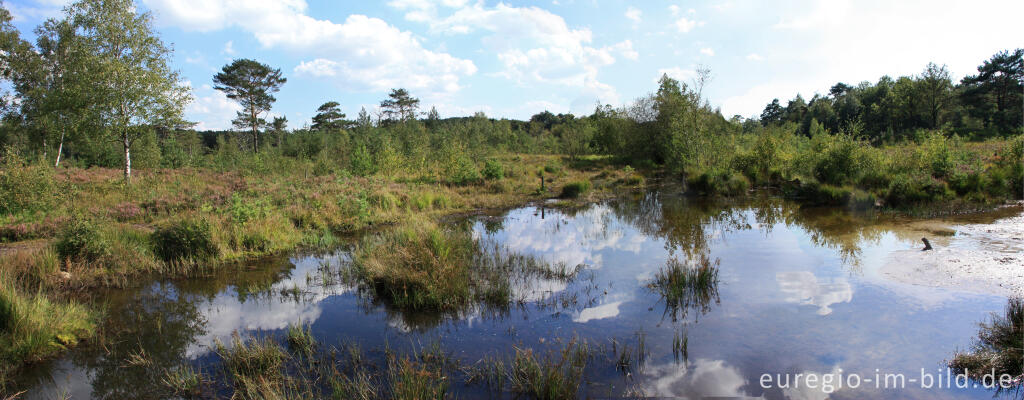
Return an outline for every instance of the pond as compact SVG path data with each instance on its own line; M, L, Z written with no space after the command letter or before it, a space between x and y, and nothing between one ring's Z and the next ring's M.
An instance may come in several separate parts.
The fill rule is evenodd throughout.
M29 368L16 384L28 398L163 398L169 395L161 384L167 370L183 362L213 374L221 361L212 348L217 341L230 342L233 333L281 337L289 324L308 324L318 342L332 344L358 344L371 357L383 357L381 348L404 352L436 343L464 366L486 357L508 357L516 348L553 349L575 338L618 353L631 350L636 361L624 366L613 362L587 368L580 396L596 397L640 393L650 396L682 397L723 396L807 399L842 398L991 398L993 391L947 384L945 363L957 350L969 348L981 321L1006 306L1008 296L917 285L890 280L879 271L893 253L921 248L922 231L944 246L956 242L956 233L932 229L918 220L880 215L859 215L843 209L802 207L770 196L739 200L713 200L687 197L667 188L572 209L561 209L538 204L495 215L481 215L445 222L466 227L480 241L560 265L581 266L572 280L535 277L513 283L514 303L508 307L476 307L448 314L416 313L397 309L350 284L336 273L348 266L351 244L326 254L299 254L269 259L202 279L154 282L138 289L112 291L100 296L107 313L100 342L78 348L60 359ZM717 282L708 292L679 301L667 300L651 284L671 259L688 266L701 260L717 266ZM448 390L463 399L498 395L485 388L454 377ZM810 375L834 374L833 393L794 384ZM971 217L963 222L986 223L1020 212L1020 208ZM887 374L902 374L905 382L899 389L884 380ZM936 381L930 389L922 388L922 371ZM145 364L130 361L144 354Z

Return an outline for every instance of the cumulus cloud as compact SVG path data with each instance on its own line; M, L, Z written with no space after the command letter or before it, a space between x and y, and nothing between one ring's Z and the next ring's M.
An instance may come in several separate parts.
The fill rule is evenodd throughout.
M704 25L704 22L700 21L692 20L685 17L681 17L677 19L674 25L680 33L687 33L691 31L695 28Z
M700 48L700 53L709 56L714 56L715 54L714 50L711 48L702 48L701 50Z
M763 61L763 57L756 53L753 53L749 54L745 57L747 60L754 61Z
M630 20L634 22L634 24L639 24L642 20L642 11L634 7L629 7L625 13L625 17Z
M630 59L638 58L639 54L632 48L632 42L626 41L611 46L599 47L592 46L592 32L587 28L571 29L562 17L537 7L515 7L500 3L492 8L480 3L458 9L451 16L431 22L430 29L432 33L447 35L483 34L482 44L494 52L503 69L493 75L504 77L523 85L538 84L555 84L580 89L580 95L574 102L596 100L612 103L618 102L618 95L614 88L599 81L598 72L600 68L615 63L617 55Z
M187 106L185 111L188 119L198 121L197 130L225 130L231 128L231 120L235 118L238 111L241 111L241 107L236 102L229 99L222 92L214 90L210 85L202 85L199 89L193 88L194 100Z
M311 65L319 67L315 76L329 76L345 89L377 91L399 86L427 91L452 92L460 90L459 80L476 72L476 67L471 60L457 58L446 53L427 50L412 33L400 30L380 19L359 15L350 15L341 23L306 16L307 6L304 0L143 0L147 7L154 10L160 23L179 27L185 30L204 32L236 27L251 33L264 48L280 48L315 57L296 68L296 73L305 73ZM403 5L410 7L427 2L399 1Z
M418 22L426 22L431 20L436 17L439 6L451 8L455 8L464 6L469 1L465 0L393 0L387 3L390 7L407 12L404 17L408 20Z

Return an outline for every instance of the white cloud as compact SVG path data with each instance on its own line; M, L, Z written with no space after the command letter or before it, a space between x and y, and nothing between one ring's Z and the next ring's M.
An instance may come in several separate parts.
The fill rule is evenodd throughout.
M226 42L222 51L225 54L230 55L234 55L237 53L236 52L233 47L233 41L230 40Z
M304 0L142 0L148 7L156 12L160 23L200 32L238 27L252 34L264 48L282 48L302 54L314 56L313 60L299 65L299 72L303 64L314 63L322 67L329 64L320 60L332 60L333 75L329 75L321 68L321 76L332 76L334 82L347 89L380 91L393 87L404 87L429 92L453 92L460 89L459 79L476 73L476 67L472 61L425 49L412 33L400 30L380 19L359 15L349 15L342 24L305 15L307 6Z
M630 20L634 22L634 24L639 24L642 20L642 11L634 7L629 7L625 13L625 17Z
M210 85L203 85L198 89L193 88L194 100L186 108L186 118L193 121L198 121L197 130L223 130L232 129L231 120L236 117L236 112L240 111L241 107L236 102L229 99L222 92L214 90Z
M687 19L686 17L682 17L675 21L674 27L681 33L687 33L691 31L696 27L703 26L705 22Z
M672 16L677 16L680 12L680 7L677 5L672 4L668 8Z
M714 50L711 48L701 48L700 51L700 53L708 56L714 56L715 54Z
M605 102L618 103L618 95L614 88L598 80L598 69L616 62L615 54L632 59L639 58L630 41L599 48L591 46L593 33L587 28L571 29L562 17L537 7L514 7L501 3L493 7L487 7L481 2L458 10L450 16L431 23L430 30L436 34L457 35L483 33L482 44L495 54L503 69L494 75L504 77L525 86L533 84L554 84L580 89L580 96L574 103L586 98Z
M748 60L753 61L763 61L764 59L763 57L756 53L752 53L748 54L745 58Z
M851 302L853 293L852 286L843 278L821 281L810 271L792 271L790 272L780 272L775 275L781 292L785 295L785 301L809 305L818 306L817 314L824 316L832 313L831 304Z
M463 7L469 1L465 0L393 0L387 3L391 7L399 10L406 11L405 18L410 21L419 22L428 22L436 18L439 6L454 8Z
M615 52L619 54L623 57L632 60L637 60L639 57L639 53L633 49L632 41L628 39L624 41L608 47L602 48L607 51L611 51Z

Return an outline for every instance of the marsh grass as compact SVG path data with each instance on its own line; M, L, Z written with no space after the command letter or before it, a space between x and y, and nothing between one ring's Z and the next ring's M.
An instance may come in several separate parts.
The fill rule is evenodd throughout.
M225 371L232 381L237 392L244 393L246 398L260 397L252 395L259 393L280 394L284 386L286 378L283 368L288 356L280 346L266 338L253 338L244 341L237 333L233 335L230 347L218 341L215 345L215 351L221 357Z
M539 356L531 349L516 348L508 379L512 392L523 394L542 400L572 399L577 397L588 360L592 357L590 347L586 342L573 338L562 350L549 353L543 356Z
M76 345L81 340L89 339L94 334L97 315L84 306L72 301L51 300L42 292L28 293L17 288L16 278L6 270L0 269L0 382L22 362L29 361L39 361L52 357L60 352Z
M693 308L703 314L710 310L711 302L718 302L718 271L720 260L711 261L708 256L702 254L694 265L687 265L675 257L668 259L665 265L656 275L648 287L661 295L662 299L666 302L666 312L675 320L686 317L689 309Z
M1002 314L993 314L988 322L981 323L977 339L969 352L958 352L949 363L949 367L957 373L967 372L970 378L980 381L987 374L991 374L994 370L997 377L1006 374L1015 378L1013 391L1019 393L1024 387L1024 338L1024 299L1018 298L1011 298Z
M289 324L287 328L286 339L289 349L294 353L308 357L312 355L315 350L316 345L316 341L312 334L310 327L307 325L303 325Z
M399 309L442 312L458 312L477 302L501 309L507 308L514 300L514 287L526 285L531 278L567 280L574 279L580 267L570 268L562 264L552 265L534 257L510 252L496 244L473 238L471 233L462 227L443 228L428 219L414 219L404 224L364 239L353 253L354 271L357 278L368 286L376 298L384 300Z
M197 371L189 365L183 365L166 371L161 382L176 395L188 397L198 397L201 393L201 386L207 379L201 371Z

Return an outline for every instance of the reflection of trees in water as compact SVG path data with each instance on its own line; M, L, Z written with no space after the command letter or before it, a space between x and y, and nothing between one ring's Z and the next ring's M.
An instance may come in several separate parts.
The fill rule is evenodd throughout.
M82 351L71 353L74 364L88 368L94 397L126 399L145 398L164 398L169 396L161 384L166 369L179 365L186 356L186 351L199 335L204 334L206 321L197 308L198 300L195 296L180 292L169 284L156 284L133 295L119 299L108 308L100 337L102 342L89 346Z
M780 198L772 196L754 196L742 199L704 198L692 198L653 190L635 201L623 201L610 203L616 215L646 235L663 239L667 250L672 253L680 252L692 260L708 254L713 241L727 233L754 229L754 224L767 235L775 225L782 223L800 228L805 231L813 244L837 251L844 263L855 268L859 267L863 244L878 241L889 229L873 215L857 214L845 209L835 208L805 208Z
M68 355L74 367L82 370L92 389L92 398L137 399L167 398L172 396L162 383L168 370L178 367L189 358L188 350L207 332L209 322L201 310L202 305L211 302L230 287L251 289L236 290L240 302L272 297L271 285L287 277L294 265L279 257L265 260L256 267L247 268L228 266L207 277L180 281L172 283L158 282L144 288L132 290L110 290L103 298L104 318L95 342L78 347ZM63 382L35 383L47 386Z

